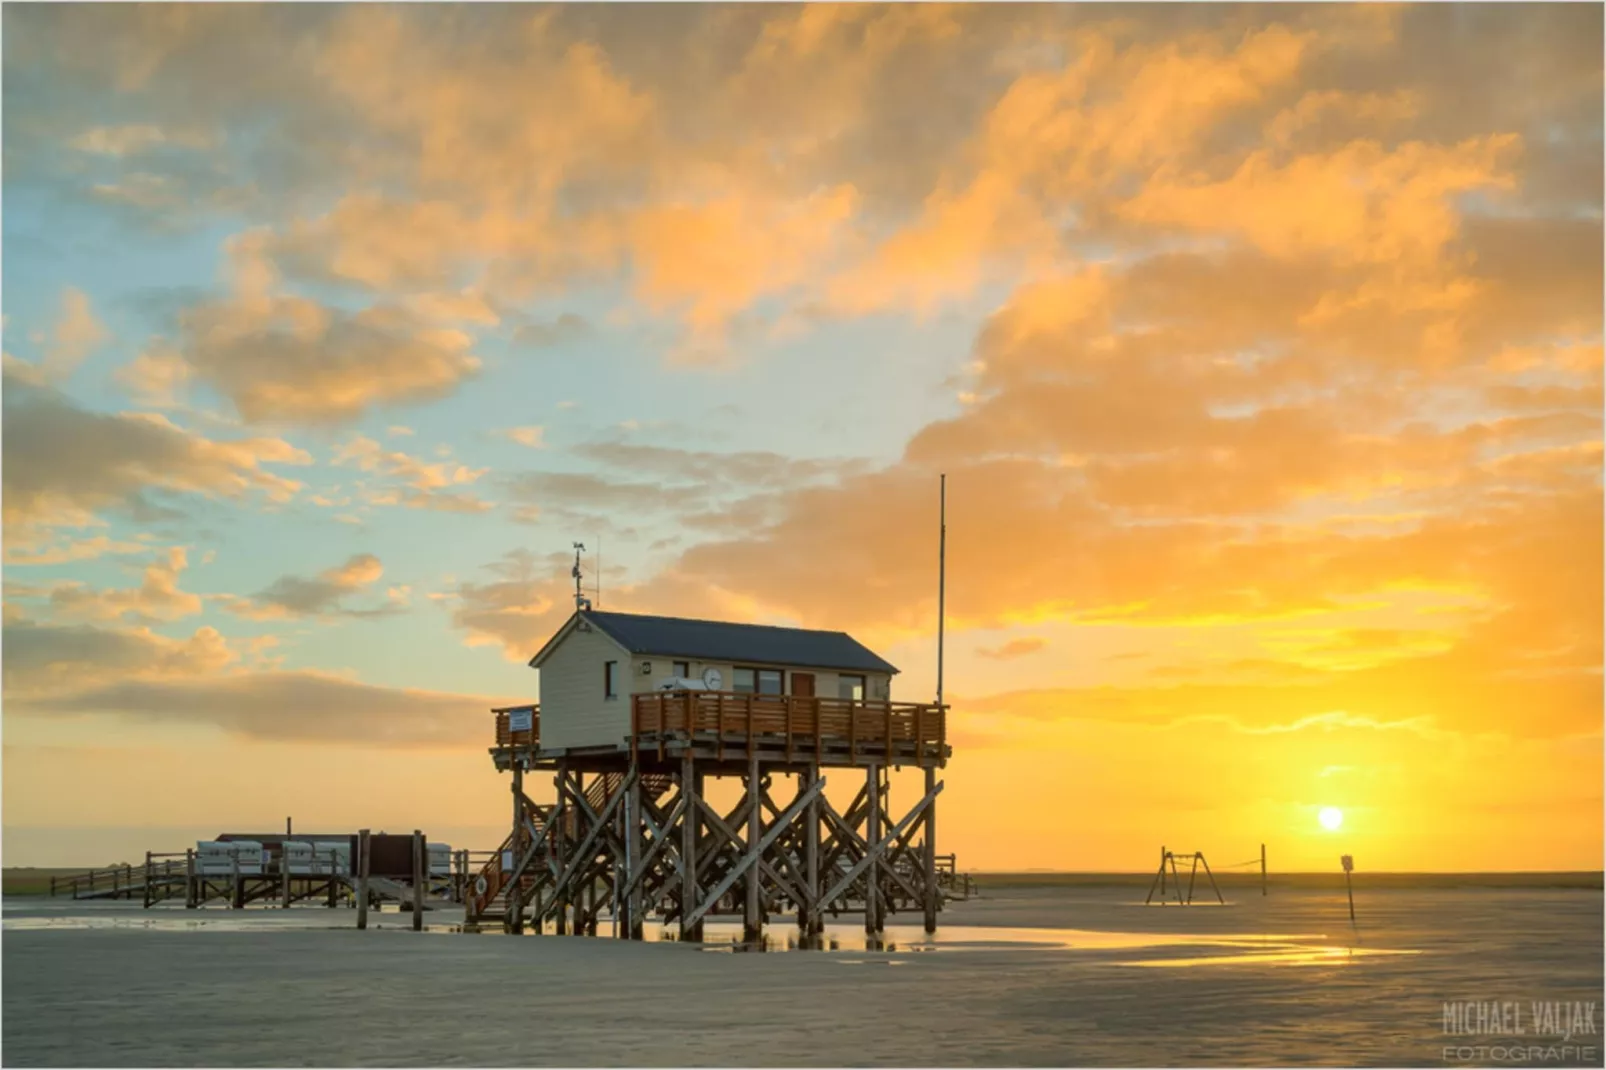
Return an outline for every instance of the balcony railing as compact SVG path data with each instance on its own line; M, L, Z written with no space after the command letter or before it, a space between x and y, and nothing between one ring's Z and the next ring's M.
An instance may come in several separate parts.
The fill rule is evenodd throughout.
M631 751L634 756L642 745L655 748L661 758L669 738L710 738L722 758L726 742L763 737L784 750L789 761L797 752L823 754L827 748L846 749L851 761L861 752L942 760L946 758L946 706L871 700L865 701L802 696L703 691L662 691L632 695Z
M537 745L539 740L539 705L528 705L493 710L496 720L496 746L501 747L532 747ZM523 727L526 713L528 717L528 728ZM513 726L515 721L521 725L517 730Z

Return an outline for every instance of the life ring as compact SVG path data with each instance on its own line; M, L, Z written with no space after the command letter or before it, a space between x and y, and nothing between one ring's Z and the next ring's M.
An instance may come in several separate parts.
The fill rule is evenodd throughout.
M488 887L488 883L484 875L476 877L475 886L476 895L483 896L487 893Z

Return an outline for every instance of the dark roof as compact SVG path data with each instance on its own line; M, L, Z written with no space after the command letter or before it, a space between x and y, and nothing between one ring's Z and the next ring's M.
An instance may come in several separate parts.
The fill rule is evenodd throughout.
M298 842L304 841L336 842L355 838L353 833L321 834L296 832L290 835L280 832L259 834L247 833L219 833L212 842L230 842L237 841L258 842L266 846L276 846L287 840Z
M780 665L875 672L896 674L899 670L844 632L839 632L597 611L585 611L584 617L630 653L757 665ZM550 643L532 661L532 666L554 644Z

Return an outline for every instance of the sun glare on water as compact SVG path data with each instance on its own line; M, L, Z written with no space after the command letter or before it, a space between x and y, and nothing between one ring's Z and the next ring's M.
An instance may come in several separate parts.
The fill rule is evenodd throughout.
M1323 828L1329 831L1336 831L1343 823L1343 813L1340 809L1333 807L1324 807L1319 811L1318 818L1319 822Z

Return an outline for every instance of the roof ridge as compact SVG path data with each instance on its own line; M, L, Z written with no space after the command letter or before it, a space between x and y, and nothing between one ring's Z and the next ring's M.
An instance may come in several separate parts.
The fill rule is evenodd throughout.
M588 615L601 614L611 616L628 617L640 619L729 626L751 628L763 628L776 630L801 631L822 634L840 635L852 639L851 633L838 629L819 629L788 625L762 624L737 621L715 620L703 618L682 617L659 614L648 614L592 609L583 611Z

